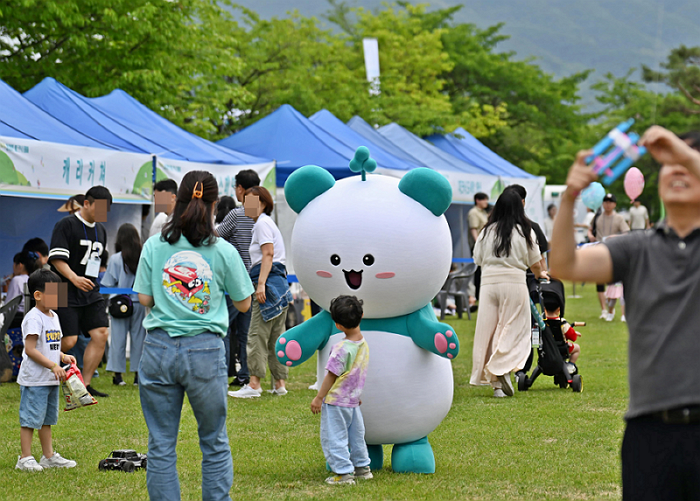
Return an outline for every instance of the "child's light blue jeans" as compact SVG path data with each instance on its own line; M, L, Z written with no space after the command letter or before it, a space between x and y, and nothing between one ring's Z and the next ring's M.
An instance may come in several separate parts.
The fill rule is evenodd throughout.
M360 407L341 407L323 403L322 407L320 432L322 448L326 459L332 472L339 475L352 474L355 468L365 467L371 465L364 437L365 431L362 415Z

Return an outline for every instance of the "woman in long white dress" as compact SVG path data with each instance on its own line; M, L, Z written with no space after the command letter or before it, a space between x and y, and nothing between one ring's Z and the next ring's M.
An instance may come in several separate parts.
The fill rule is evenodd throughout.
M531 351L530 336L530 303L526 280L526 271L529 267L537 277L547 276L540 264L541 259L535 234L524 212L522 201L518 195L511 191L506 191L498 199L486 225L478 237L473 253L476 264L482 268L481 289L473 352L473 364L470 385L492 385L495 397L512 396L514 391L510 374L524 367Z

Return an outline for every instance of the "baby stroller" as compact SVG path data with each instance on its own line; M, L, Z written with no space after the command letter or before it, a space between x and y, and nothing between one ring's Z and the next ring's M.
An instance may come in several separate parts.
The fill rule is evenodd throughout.
M545 309L544 304L560 308L560 316L564 317L565 305L565 297L564 286L560 281L553 279L547 282L529 281L531 297L530 301L533 320L533 334L539 334L539 343L532 343L537 344L538 362L530 377L526 376L530 366L529 362L525 369L516 373L517 386L519 391L527 391L541 374L554 377L554 384L564 388L570 386L574 392L581 392L583 388L582 378L575 364L568 361L569 355L568 345L562 333L562 322L560 318L554 319L543 319ZM584 326L585 322L577 322L570 325L577 326ZM535 301L540 304L542 314L538 311Z

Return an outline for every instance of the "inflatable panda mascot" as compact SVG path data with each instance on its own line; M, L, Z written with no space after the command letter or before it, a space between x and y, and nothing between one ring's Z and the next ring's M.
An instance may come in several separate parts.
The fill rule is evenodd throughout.
M285 183L285 196L290 206L298 215L292 234L291 247L295 272L305 292L325 310L284 334L277 340L276 351L280 362L289 366L299 365L319 350L319 367L325 367L332 346L343 338L328 313L331 300L340 295L354 295L363 300L364 317L360 327L370 349L370 360L362 400L362 409L372 470L383 465L383 444L393 444L391 463L395 472L435 473L435 459L427 437L443 420L451 407L453 392L452 358L458 355L459 343L453 328L437 321L431 302L447 278L452 260L451 234L443 214L451 203L452 191L449 182L441 174L426 168L411 170L401 179L378 175L366 176L377 167L366 147L359 147L350 169L363 174L336 181L328 171L316 166L305 166L294 172Z

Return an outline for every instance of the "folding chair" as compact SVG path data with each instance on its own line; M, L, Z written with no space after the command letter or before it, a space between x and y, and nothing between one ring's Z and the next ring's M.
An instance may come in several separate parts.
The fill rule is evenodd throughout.
M0 314L4 315L4 320L2 325L0 328L0 342L3 344L0 348L0 383L7 382L12 378L13 365L5 348L4 343L5 336L16 315L19 306L24 296L20 295L9 301L0 308Z
M440 319L443 320L445 316L445 311L448 297L452 296L455 300L456 310L459 318L461 319L465 310L466 310L469 320L471 320L471 314L469 306L467 288L471 279L475 273L477 268L476 263L468 263L459 270L454 273L449 275L440 292L438 293L437 298L440 305Z

